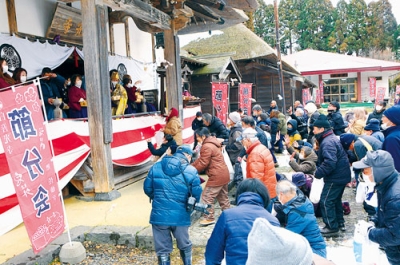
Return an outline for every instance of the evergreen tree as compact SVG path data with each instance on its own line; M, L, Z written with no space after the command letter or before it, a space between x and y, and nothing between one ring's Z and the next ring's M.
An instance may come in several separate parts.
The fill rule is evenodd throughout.
M347 53L348 51L347 36L348 38L348 5L345 0L340 0L337 4L337 6L333 15L334 25L334 29L331 33L328 40L328 44L329 50L339 53Z
M348 36L346 37L346 41L348 46L347 49L349 54L355 53L357 56L362 55L366 55L369 47L368 43L367 26L367 6L364 0L352 0L348 6Z
M262 0L260 1L259 2L259 6L255 12L254 13L254 30L255 34L262 38L267 43L271 46L275 47L276 46L275 41L275 30L274 13L274 9L273 5L269 4L270 5L266 5L263 0Z

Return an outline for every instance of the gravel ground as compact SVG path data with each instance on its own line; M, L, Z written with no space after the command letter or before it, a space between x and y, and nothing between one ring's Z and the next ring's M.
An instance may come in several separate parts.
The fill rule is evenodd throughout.
M94 242L86 241L83 243L87 253L87 258L78 265L106 265L133 264L150 265L157 264L157 258L153 250L129 247L122 245L117 245L99 244ZM347 230L344 232L340 232L338 237L329 238L325 238L328 246L335 247L343 245L347 245L352 242L354 230L354 226L357 220L366 219L367 214L364 211L362 205L355 203L355 194L352 188L346 188L343 197L343 201L349 201L351 208L351 213L345 216L346 226ZM204 265L204 255L205 247L197 247L193 249L193 265ZM279 155L278 159L281 166L276 170L280 173L283 173L290 176L292 172L291 168L287 166L287 157L284 155ZM182 264L178 250L175 248L171 256L171 264ZM208 236L212 230L213 225L202 231ZM235 192L234 188L229 194L232 201ZM192 225L191 229L198 229L197 221L196 223ZM322 218L318 218L319 224L322 228L323 225ZM61 264L57 258L51 265ZM215 206L217 215L220 209L218 204ZM194 241L197 239L193 238L191 239Z

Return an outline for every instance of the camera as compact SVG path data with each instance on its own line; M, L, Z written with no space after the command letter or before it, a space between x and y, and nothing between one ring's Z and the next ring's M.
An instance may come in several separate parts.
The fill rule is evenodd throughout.
M208 204L198 203L196 203L196 198L192 197L189 197L187 203L186 209L189 213L190 212L194 210L201 212L205 214L209 214L210 213L206 210L212 206Z

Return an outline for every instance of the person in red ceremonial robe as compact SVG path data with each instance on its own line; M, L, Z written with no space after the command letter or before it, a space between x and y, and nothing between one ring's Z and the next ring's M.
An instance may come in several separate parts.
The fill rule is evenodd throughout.
M2 58L0 60L0 89L8 87L13 85L16 83L14 79L8 74L8 64L6 60Z
M86 92L85 90L81 88L82 84L82 79L81 75L76 74L71 77L71 85L72 85L68 92L69 103L70 111L70 118L87 118L87 111Z

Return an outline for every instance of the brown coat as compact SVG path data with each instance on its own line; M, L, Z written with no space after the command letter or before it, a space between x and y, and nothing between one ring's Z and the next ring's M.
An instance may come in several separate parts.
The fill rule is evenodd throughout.
M209 136L203 141L200 151L200 157L192 164L197 170L199 172L205 171L209 178L206 185L211 187L222 186L230 182L230 178L229 171L227 166L224 160L223 155L221 149L221 144L215 137Z
M182 127L179 118L175 117L171 117L167 123L164 129L164 133L172 135L177 145L181 145L183 144L182 135Z
M277 196L276 191L276 183L277 185L275 168L273 158L270 152L260 141L256 141L248 148L247 152L248 156L246 166L246 172L247 170L246 178L256 178L260 180L264 183L267 188L269 192L270 198L274 198Z

